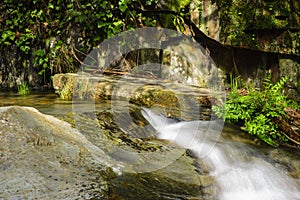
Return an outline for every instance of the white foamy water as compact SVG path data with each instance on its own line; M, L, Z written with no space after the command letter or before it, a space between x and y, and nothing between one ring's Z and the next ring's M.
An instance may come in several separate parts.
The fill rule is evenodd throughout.
M222 128L217 121L202 121L180 122L176 122L154 112L149 109L143 108L142 114L149 122L157 132L156 137L160 139L164 139L176 144L184 148L189 149L198 157L204 160L211 168L211 175L214 176L220 189L219 199L224 200L295 200L300 199L300 190L297 186L296 182L286 174L285 170L274 166L257 155L259 153L245 144L229 142L218 138ZM216 144L217 139L218 143Z

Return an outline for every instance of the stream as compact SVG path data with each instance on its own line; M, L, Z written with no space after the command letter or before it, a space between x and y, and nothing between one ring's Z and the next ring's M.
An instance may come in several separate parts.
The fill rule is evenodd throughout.
M211 175L215 177L219 185L221 192L219 196L220 199L229 200L234 199L238 200L242 199L249 200L253 199L276 200L288 199L291 200L300 198L300 191L295 181L287 175L285 170L280 167L274 167L274 162L266 160L260 156L258 151L245 144L229 141L224 138L218 138L218 121L201 121L179 122L171 122L162 116L148 109L143 108L143 115L158 133L156 137L166 139L184 148L192 150L196 157L204 159L206 163L210 163L212 170ZM211 125L215 129L208 129Z
M204 127L213 122L205 122L201 121L191 122L176 122L165 118L157 113L153 113L152 110L144 109L142 113L144 117L153 127L157 132L157 137L160 139L169 140L177 145L191 150L194 156L202 159L210 168L210 175L215 177L217 184L214 189L219 199L234 199L238 200L243 199L247 200L254 199L259 199L264 200L268 199L281 200L285 199L289 200L300 199L300 162L299 155L292 150L283 148L278 149L270 147L255 140L235 127L225 125L223 129L220 138L212 133L203 140L201 134L189 135L196 131L195 127ZM29 106L37 108L41 113L52 115L61 119L72 117L72 101L64 101L59 99L53 92L35 93L22 97L15 93L0 92L0 106L8 106L12 105ZM108 101L96 101L95 108L98 112L110 110L112 104ZM183 137L178 137L170 133L176 129ZM81 109L85 109L84 104ZM192 141L186 141L192 138Z

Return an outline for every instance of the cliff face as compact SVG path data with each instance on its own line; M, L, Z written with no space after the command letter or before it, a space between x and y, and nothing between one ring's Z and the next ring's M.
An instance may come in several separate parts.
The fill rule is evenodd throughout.
M258 84L263 80L267 72L271 72L275 81L284 76L290 77L287 90L289 95L299 97L300 91L300 2L297 0L286 0L280 1L260 0L250 1L246 2L241 0L230 1L222 0L204 0L200 2L195 0L198 4L202 6L202 10L199 12L200 20L195 20L195 14L191 12L192 20L207 36L219 42L224 46L228 47L232 50L211 50L212 57L216 59L215 62L227 72L231 72L240 75L246 79L252 80Z
M229 2L218 0L216 2L218 6L221 26L220 38L222 43L237 46L241 46L260 50L268 52L274 52L278 53L300 55L300 2L296 0L271 1L267 0L246 2L241 0Z

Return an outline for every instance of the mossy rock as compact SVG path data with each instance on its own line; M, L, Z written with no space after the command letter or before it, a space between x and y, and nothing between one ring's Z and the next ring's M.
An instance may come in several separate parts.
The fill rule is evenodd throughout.
M109 179L109 198L114 199L204 199L216 197L218 193L213 189L216 185L213 177L209 175L208 166L203 162L179 147L166 141L158 140L147 132L152 128L144 129L149 124L140 113L139 107L132 105L129 109L129 114L121 111L104 111L93 113L82 113L79 120L86 124L85 127L89 127L94 122L89 122L95 115L100 129L97 133L94 130L84 131L85 136L97 146L105 151L107 155L118 160L122 163L137 162L131 155L138 154L144 154L147 156L141 156L137 164L142 163L146 163L152 160L159 163L162 167L151 170L141 172L139 167L134 167L129 164L125 167L125 171L121 170L120 174ZM120 150L116 151L116 145ZM149 165L153 164L149 162Z
M139 106L150 107L154 106L166 109L169 116L172 116L180 119L189 120L188 113L199 107L201 116L200 119L210 119L210 111L211 103L209 98L207 98L210 94L208 89L183 84L179 86L169 80L145 79L142 77L133 77L107 76L102 75L98 76L90 77L86 79L83 77L79 78L77 74L58 74L54 76L53 86L62 99L68 99L73 98L82 102L92 100L109 100L113 103L121 100L122 101ZM190 117L191 120L196 118ZM164 85L159 83L164 82Z

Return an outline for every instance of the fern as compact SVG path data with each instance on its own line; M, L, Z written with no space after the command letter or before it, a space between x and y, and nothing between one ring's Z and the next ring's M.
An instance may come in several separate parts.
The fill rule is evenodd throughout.
M271 83L271 88L270 92L277 94L283 90L284 86L288 79L288 75L287 77L284 77L275 84L273 86Z
M272 119L275 117L282 117L286 118L287 116L283 109L287 107L297 108L297 103L287 99L287 96L283 95L284 84L288 81L288 77L284 77L276 83L273 83L269 74L264 81L264 85L262 91L257 91L253 86L247 88L248 94L246 95L240 95L237 86L237 77L234 81L231 76L231 85L232 89L228 96L229 98L226 103L220 106L213 106L213 110L217 116L224 118L227 122L236 123L240 123L249 134L254 135L264 142L273 146L278 146L280 142L288 141L286 137L278 128L277 124L274 124Z

